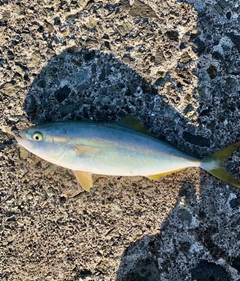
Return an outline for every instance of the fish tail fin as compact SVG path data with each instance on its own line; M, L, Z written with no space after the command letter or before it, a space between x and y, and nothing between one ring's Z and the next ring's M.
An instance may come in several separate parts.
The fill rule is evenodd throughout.
M224 161L228 159L232 154L235 151L240 148L240 142L236 143L228 146L222 149L211 155L204 158L201 163L201 167L209 173L224 182L235 187L240 188L240 181L239 181L230 173L225 169L224 165Z

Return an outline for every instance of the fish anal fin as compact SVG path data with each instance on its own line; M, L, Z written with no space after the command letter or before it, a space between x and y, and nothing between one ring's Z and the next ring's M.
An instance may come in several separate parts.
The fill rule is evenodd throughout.
M80 145L78 146L74 146L72 147L74 151L76 151L77 154L94 155L100 150L96 148L91 146Z
M170 174L180 171L186 169L181 168L181 169L174 170L167 172L159 174L158 174L147 176L149 179L155 180L157 181L163 177Z
M89 192L92 186L93 186L92 175L91 173L79 171L74 171L73 169L74 175L75 175L78 182L82 187L83 188L87 191Z
M151 133L141 124L139 122L135 117L129 116L127 116L122 119L116 122L116 124L121 126L124 127L138 131L146 134L151 135Z

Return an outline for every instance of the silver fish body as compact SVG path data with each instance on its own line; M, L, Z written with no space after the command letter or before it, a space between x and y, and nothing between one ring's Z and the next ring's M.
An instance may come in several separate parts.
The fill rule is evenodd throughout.
M218 160L213 157L202 161L190 156L169 144L152 136L133 118L128 118L118 123L112 124L108 124L74 121L49 123L35 126L20 132L20 137L17 137L17 141L24 147L31 152L47 161L60 166L73 170L79 182L85 189L89 190L92 185L91 174L111 175L120 176L145 176L154 179L159 179L161 176L190 167L200 167L208 171L212 171L218 168Z

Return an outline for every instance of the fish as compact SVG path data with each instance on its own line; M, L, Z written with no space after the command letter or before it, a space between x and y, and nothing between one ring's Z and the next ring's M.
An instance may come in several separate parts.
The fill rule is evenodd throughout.
M232 186L240 188L240 183L232 174L228 172L224 166L224 162L230 157L232 153L240 147L240 141L228 146L213 154L201 159L196 158L175 147L172 145L153 136L145 127L140 124L136 118L128 116L115 123L104 123L77 121L55 122L37 125L20 131L16 139L18 143L30 152L47 161L65 168L72 170L79 184L88 192L93 185L92 174L116 176L141 176L146 177L152 180L159 180L166 175L177 172L189 167L199 167L206 171L220 180Z

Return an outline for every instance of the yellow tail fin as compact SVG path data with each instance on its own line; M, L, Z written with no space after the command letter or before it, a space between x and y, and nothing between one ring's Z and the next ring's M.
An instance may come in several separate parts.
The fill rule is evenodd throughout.
M223 165L225 160L226 160L230 157L233 152L240 148L240 142L237 142L237 143L230 145L211 155L204 158L202 161L201 167L209 173L226 183L235 187L236 187L240 188L240 181L239 181L230 173L225 169Z

